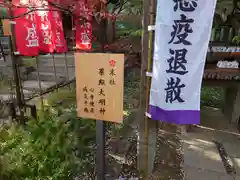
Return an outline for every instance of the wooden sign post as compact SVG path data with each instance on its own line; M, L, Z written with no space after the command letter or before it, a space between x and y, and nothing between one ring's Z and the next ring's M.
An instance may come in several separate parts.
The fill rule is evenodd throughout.
M93 119L97 119L96 126L97 155L97 159L96 166L98 180L105 180L105 134L104 121L119 123L121 123L123 119L123 91L124 81L123 83L124 75L124 55L122 54L91 53L75 53L76 90L77 100L77 113L79 117Z

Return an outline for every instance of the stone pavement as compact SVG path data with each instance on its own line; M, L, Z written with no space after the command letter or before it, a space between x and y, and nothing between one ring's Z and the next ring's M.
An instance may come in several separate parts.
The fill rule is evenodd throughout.
M183 143L184 157L184 162L183 169L185 173L186 177L187 180L235 180L232 176L227 174L223 163L215 144L214 144L212 140L214 139L214 134L215 133L204 130L206 131L190 133L189 132L187 136L182 136Z
M230 126L227 122L223 117L220 112L221 111L216 111L214 115L219 114L218 118L208 117L203 117L207 119L207 123L204 122L204 119L201 123L204 125L195 127L191 133L183 133L181 137L183 143L184 159L183 168L185 172L185 176L187 180L240 180L240 134L237 133L235 129ZM223 144L227 154L230 159L230 162L236 171L236 174L228 174L225 168L224 164L217 148L213 140L215 140ZM215 124L218 126L215 128L211 127ZM208 113L208 115L213 115L213 113ZM221 126L222 123L225 126Z

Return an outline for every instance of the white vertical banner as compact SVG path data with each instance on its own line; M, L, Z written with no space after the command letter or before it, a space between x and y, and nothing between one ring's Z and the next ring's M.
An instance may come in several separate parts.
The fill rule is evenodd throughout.
M210 38L214 13L216 5L216 0L158 0L157 7L157 13L155 27L155 38L153 71L150 95L150 103L149 112L153 120L159 120L170 123L177 124L200 124L200 96L203 72Z

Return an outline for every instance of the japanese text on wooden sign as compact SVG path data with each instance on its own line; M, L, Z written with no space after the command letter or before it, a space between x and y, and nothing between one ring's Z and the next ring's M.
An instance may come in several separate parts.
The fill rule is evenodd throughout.
M75 53L76 82L77 86L76 88L77 98L77 112L79 117L108 121L120 123L123 119L123 87L124 55L120 54L88 53Z

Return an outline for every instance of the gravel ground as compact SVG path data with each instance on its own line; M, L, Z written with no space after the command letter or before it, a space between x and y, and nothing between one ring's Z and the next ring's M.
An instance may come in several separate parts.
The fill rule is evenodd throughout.
M183 180L184 178L184 173L181 166L183 162L183 155L181 141L179 137L178 136L179 131L177 127L175 125L171 125L163 123L162 122L162 126L161 130L159 127L157 142L156 156L154 165L153 178L155 180ZM161 131L163 130L167 131L165 132ZM167 133L167 132L171 132L172 133Z
M181 142L178 136L177 127L172 125L162 124L162 126L158 133L156 155L153 174L146 179L153 180L184 180L184 174L181 165L183 161L183 156L182 151ZM127 150L125 156L126 160L125 164L119 165L120 172L118 169L119 175L114 175L119 179L130 180L128 179L138 180L143 179L142 175L137 169L137 135L133 135L127 138L130 144ZM166 133L165 131L170 132L172 133Z

